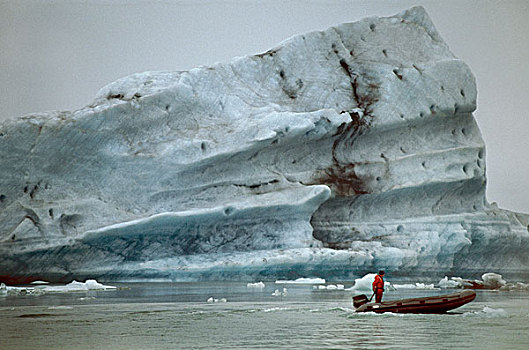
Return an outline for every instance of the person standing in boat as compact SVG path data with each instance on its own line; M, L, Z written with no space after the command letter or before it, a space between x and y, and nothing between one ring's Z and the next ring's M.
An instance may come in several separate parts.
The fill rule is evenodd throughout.
M376 275L372 286L373 288L374 293L376 296L375 302L379 304L382 300L382 298L384 290L384 282L383 277L385 273L384 270L380 270L377 275Z

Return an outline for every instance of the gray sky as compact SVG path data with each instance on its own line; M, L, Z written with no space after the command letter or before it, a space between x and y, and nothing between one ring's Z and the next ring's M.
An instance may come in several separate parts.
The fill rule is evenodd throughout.
M500 207L529 213L529 159L526 154L529 147L529 122L525 120L529 105L529 0L494 1L480 0L409 1L405 0L378 1L374 0L212 0L0 0L0 119L46 110L74 110L90 103L98 89L123 76L147 70L183 70L220 61L227 61L233 57L264 52L290 36L374 15L392 15L414 5L424 6L443 37L455 54L469 64L477 79L478 89L478 109L475 115L487 146L488 201L497 201Z

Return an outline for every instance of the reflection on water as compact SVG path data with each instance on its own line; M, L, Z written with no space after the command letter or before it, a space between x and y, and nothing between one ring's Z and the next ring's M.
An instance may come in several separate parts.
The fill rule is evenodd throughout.
M0 328L2 332L2 349L47 348L159 349L172 348L191 348L198 349L227 348L350 349L354 348L365 349L398 348L404 349L447 348L484 349L529 349L529 293L479 291L475 301L445 315L412 315L355 313L351 303L351 292L340 290L318 290L309 285L286 286L267 283L264 289L247 288L246 283L196 283L116 284L121 289L114 291L92 291L75 293L9 297L0 297ZM440 294L444 291L401 290L387 293L386 298L393 299ZM273 296L274 290L287 287L286 295Z

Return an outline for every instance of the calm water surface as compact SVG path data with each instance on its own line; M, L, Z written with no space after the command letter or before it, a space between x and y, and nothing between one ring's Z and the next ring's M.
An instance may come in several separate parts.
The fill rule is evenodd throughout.
M355 314L351 304L351 292L336 290L318 290L309 285L279 285L269 282L264 289L250 289L243 283L207 283L112 284L125 288L117 291L98 291L0 298L0 349L249 349L253 348L274 349L529 349L529 293L479 291L475 301L444 315ZM401 291L388 292L384 298L390 299L441 294L447 291ZM287 287L287 295L273 296L273 291ZM206 302L211 297L218 299L226 298L227 302Z

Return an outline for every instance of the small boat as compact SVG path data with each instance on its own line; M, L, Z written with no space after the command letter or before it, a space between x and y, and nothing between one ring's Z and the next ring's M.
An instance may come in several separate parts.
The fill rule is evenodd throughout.
M369 312L382 313L386 312L399 313L444 313L468 303L474 300L476 296L475 292L471 290L465 290L458 293L437 296L405 299L388 301L384 301L380 303L369 303L366 295L358 295L353 297L353 302L356 312Z

